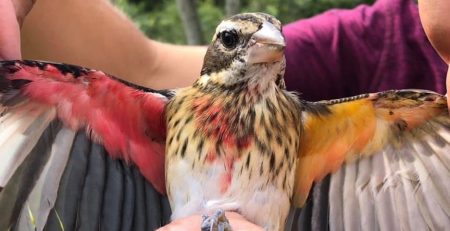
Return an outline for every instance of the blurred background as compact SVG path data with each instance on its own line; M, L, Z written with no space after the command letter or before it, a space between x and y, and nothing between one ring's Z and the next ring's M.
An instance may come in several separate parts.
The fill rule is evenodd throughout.
M211 37L214 32L215 28L221 20L228 16L241 12L264 12L276 16L284 24L303 18L307 18L332 8L352 8L360 4L372 4L375 0L264 0L112 0L110 1L126 13L136 24L143 32L153 39L166 42L178 44L208 44Z

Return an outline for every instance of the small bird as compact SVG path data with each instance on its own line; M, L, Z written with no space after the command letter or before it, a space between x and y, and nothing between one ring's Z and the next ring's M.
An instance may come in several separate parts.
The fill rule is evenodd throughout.
M179 91L166 107L167 124L166 171L167 194L171 203L173 219L199 212L207 213L219 209L238 211L248 219L270 230L282 230L288 214L294 187L295 166L301 135L301 109L297 96L284 90L283 75L285 67L284 50L285 42L281 32L281 23L273 17L265 14L242 14L230 18L219 25L206 55L200 78L189 88ZM261 215L270 213L277 214L273 216Z
M0 166L0 186L1 230L29 226L23 220L24 216L34 217L29 221L36 230L48 229L52 210L63 228L84 226L78 205L74 206L71 221L59 218L56 198L62 175L77 169L60 159L86 155L94 156L103 148L111 157L122 159L130 165L135 165L144 178L161 193L166 193L172 210L171 218L176 219L195 214L205 214L202 230L231 230L223 211L234 211L267 230L285 230L291 206L312 208L312 230L322 226L334 230L366 229L371 230L429 229L440 230L450 224L450 156L450 121L445 96L423 90L396 90L365 94L347 98L315 102L302 101L297 94L286 90L283 78L285 66L284 50L286 43L281 31L281 24L275 17L262 13L246 13L230 17L219 24L206 54L200 76L192 86L171 91L157 91L132 84L98 71L71 65L26 60L0 62L0 155L5 156ZM315 195L322 180L329 174L333 175L324 195Z

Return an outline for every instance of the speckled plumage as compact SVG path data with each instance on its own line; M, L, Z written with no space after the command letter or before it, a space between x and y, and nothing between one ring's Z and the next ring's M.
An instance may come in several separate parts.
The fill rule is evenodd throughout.
M168 107L168 137L166 165L169 198L173 198L172 203L174 218L194 212L204 212L220 206L221 201L227 204L235 202L234 209L247 216L254 217L258 224L264 227L278 227L285 222L283 218L273 224L262 218L256 218L258 213L250 212L246 210L265 211L257 207L267 207L266 203L274 199L281 203L274 203L265 212L281 210L280 213L287 215L294 182L295 159L298 149L300 132L298 106L296 98L273 85L273 89L259 100L245 103L248 91L232 94L224 92L213 97L197 86L181 91ZM256 191L263 195L256 201L249 200ZM274 197L272 190L278 191L284 198ZM208 208L207 204L212 201L219 201L212 208ZM197 183L200 187L191 187ZM194 207L190 212L190 207Z
M206 57L213 57L220 53L225 53L223 63L216 62L210 67L206 61L203 74L192 87L180 90L166 108L168 127L166 170L167 190L173 211L172 218L177 218L195 213L209 213L219 208L238 211L252 221L269 230L279 230L283 228L289 210L294 184L295 166L301 132L299 103L296 96L286 91L278 78L284 71L285 62L283 56L275 62L248 64L247 45L243 45L236 53L228 52L214 40ZM260 27L266 15L250 14L241 19L232 18L222 23L236 26L243 38L248 40ZM251 43L245 40L241 43ZM270 213L277 215L266 216Z

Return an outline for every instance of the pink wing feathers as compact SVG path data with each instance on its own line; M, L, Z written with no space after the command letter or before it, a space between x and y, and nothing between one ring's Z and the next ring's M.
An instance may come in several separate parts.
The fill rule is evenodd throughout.
M13 118L26 113L28 117L32 112L41 115L41 110L53 111L53 116L62 121L65 126L73 130L86 129L90 135L91 139L104 145L108 153L115 158L122 158L137 165L143 176L153 184L157 190L163 193L165 189L164 174L165 131L164 116L164 108L171 94L169 91L156 91L131 84L108 75L102 72L76 66L64 64L47 63L35 61L6 61L0 63L0 125L2 121L1 117ZM0 145L8 145L4 140L11 139L0 130ZM0 181L6 182L9 177L3 177ZM13 166L18 164L13 161L8 165ZM6 167L2 169L15 170Z

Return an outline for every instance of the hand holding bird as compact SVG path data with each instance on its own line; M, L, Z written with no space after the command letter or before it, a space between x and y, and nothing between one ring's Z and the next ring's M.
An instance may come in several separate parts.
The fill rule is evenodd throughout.
M6 229L19 224L23 206L35 198L28 196L37 190L45 199L39 198L37 213L49 213L51 209L42 205L55 200L53 192L37 187L47 184L57 185L62 172L48 171L55 157L80 155L87 152L95 155L94 146L103 148L110 156L123 159L137 166L144 177L162 193L167 192L172 208L172 218L176 219L195 214L210 214L217 210L234 211L267 230L283 230L291 205L304 206L315 182L319 183L327 174L333 173L329 193L329 201L318 209L330 208L330 215L322 219L332 228L356 228L369 223L371 228L395 229L402 227L438 228L449 221L448 185L445 180L449 174L449 119L444 97L432 92L419 90L387 91L328 101L308 102L301 100L294 94L285 90L283 78L284 64L283 49L285 45L280 22L271 16L259 13L248 13L234 16L222 22L217 29L207 53L201 75L193 86L175 91L156 91L119 80L102 72L65 64L56 64L33 61L6 61L1 63L0 98L1 150L8 158L3 164L6 171L1 174L1 183L5 188L0 195L0 205L6 212L0 219L0 227ZM50 174L53 178L45 178L43 174ZM41 225L46 226L45 217Z

